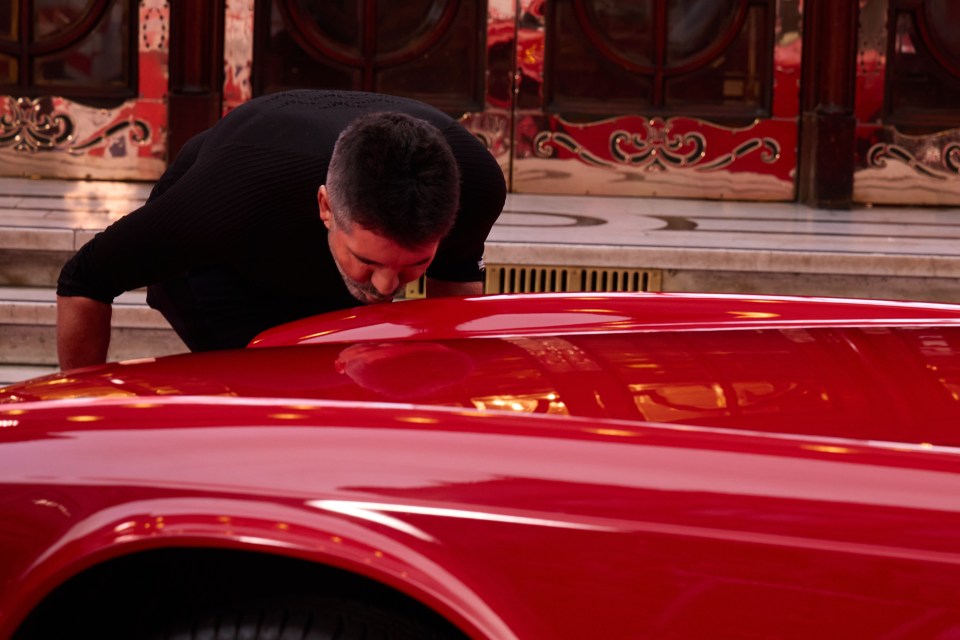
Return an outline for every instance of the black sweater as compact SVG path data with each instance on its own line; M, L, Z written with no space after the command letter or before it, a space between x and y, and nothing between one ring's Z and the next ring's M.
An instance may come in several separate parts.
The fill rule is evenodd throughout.
M283 322L359 304L347 291L332 259L318 208L317 190L325 181L329 158L340 131L359 114L378 111L400 111L437 125L453 151L461 173L461 201L454 228L443 241L427 273L431 278L463 282L480 280L484 241L502 209L506 190L502 171L483 145L449 116L421 102L386 95L332 91L298 90L259 97L233 110L209 130L191 139L155 186L146 204L114 223L81 248L63 268L57 285L60 296L82 296L109 303L123 291L149 286L148 302L161 310L192 350L242 347L260 331Z

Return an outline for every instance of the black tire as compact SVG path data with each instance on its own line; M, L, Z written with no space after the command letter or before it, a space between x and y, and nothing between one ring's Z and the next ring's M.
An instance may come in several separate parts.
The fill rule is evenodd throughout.
M370 604L324 597L306 599L256 603L185 616L174 622L167 621L156 625L158 631L147 635L152 640L466 640L465 636L451 628L445 628Z

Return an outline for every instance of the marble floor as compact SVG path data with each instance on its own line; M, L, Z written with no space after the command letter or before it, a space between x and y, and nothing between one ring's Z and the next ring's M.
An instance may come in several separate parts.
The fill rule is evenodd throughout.
M797 204L611 197L524 195L513 194L490 240L509 242L544 242L726 249L768 249L869 254L878 253L960 255L960 209L923 209L867 207L846 211L815 209Z
M489 237L487 260L561 264L573 260L585 264L677 268L774 269L820 273L863 273L925 277L960 277L960 208L859 207L852 210L818 210L798 204L612 197L509 194L504 212ZM0 178L0 250L29 248L68 251L78 247L97 231L144 202L152 185L145 183L39 180Z
M509 194L505 210L490 239L495 242L538 242L610 245L672 246L723 249L737 248L874 253L960 255L960 208L859 207L852 210L820 210L793 203L770 203L618 197ZM152 186L148 183L92 181L36 180L0 177L0 224L5 227L98 229L145 201Z
M575 264L749 273L760 271L781 273L881 278L960 278L960 208L859 207L849 210L822 210L794 203L774 203L611 197L523 195L512 195L488 242L488 262L517 263L570 263L570 247L577 246ZM890 292L892 297L923 297L915 286ZM841 288L829 294L857 295L857 289ZM873 298L884 293L873 289L862 294Z

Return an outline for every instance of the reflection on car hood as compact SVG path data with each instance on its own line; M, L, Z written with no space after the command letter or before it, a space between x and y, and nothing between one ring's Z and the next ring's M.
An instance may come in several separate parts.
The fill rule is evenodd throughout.
M748 329L535 336L308 345L204 353L108 365L41 378L0 390L0 403L71 398L189 395L327 399L355 402L397 402L456 407L473 410L592 417L915 443L960 444L960 326L838 327Z

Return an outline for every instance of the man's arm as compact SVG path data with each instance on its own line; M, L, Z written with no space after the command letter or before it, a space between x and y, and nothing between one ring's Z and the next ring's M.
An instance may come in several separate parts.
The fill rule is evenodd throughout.
M432 298L450 296L479 296L483 294L483 283L478 281L466 282L458 282L426 278L426 298Z
M57 349L60 368L64 370L105 363L110 338L112 306L92 299L76 296L57 296Z

